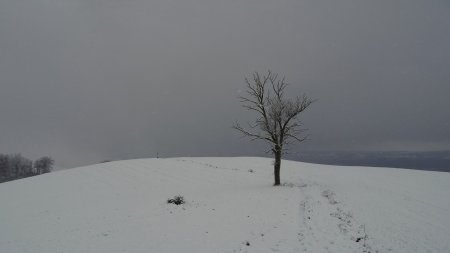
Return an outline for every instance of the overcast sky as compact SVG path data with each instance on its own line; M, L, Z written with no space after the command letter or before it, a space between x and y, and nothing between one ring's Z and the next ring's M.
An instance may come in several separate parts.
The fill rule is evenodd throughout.
M255 115L240 108L237 98L244 89L244 77L255 71L265 72L268 68L286 77L292 95L305 93L319 100L301 117L304 124L309 130L311 140L296 147L292 154L306 150L324 151L335 150L404 150L411 151L450 150L450 1L442 0L227 0L0 0L0 153L20 153L33 159L46 155L52 156L60 167L71 167L112 159L162 156L215 156L262 155L266 149L263 143L249 142L231 129L233 121L251 121Z

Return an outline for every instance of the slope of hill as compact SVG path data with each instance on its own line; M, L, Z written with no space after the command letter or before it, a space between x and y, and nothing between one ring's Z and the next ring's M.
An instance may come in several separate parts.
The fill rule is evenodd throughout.
M383 168L327 166L287 161L283 161L281 174L284 185L280 187L272 187L272 160L263 158L173 158L169 159L143 159L113 162L83 167L0 184L0 252L241 252L450 252L450 173ZM167 199L180 194L188 201L183 205L167 204Z

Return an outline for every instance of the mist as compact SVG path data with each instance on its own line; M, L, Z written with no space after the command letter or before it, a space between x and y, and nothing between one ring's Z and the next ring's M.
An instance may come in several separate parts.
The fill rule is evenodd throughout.
M264 0L236 1L174 0L170 1L64 0L0 1L0 153L21 153L33 159L46 155L53 156L58 168L69 168L103 161L147 157L198 156L264 156L267 149L264 143L247 141L231 128L234 121L249 122L256 116L240 106L238 98L245 89L244 78L256 71L264 73L269 69L285 77L290 84L288 89L293 96L304 93L317 100L300 118L309 131L310 140L290 148L289 159L300 159L305 152L328 152L392 151L425 152L450 150L450 7L450 2L417 0L407 1L342 1L284 0L275 2Z

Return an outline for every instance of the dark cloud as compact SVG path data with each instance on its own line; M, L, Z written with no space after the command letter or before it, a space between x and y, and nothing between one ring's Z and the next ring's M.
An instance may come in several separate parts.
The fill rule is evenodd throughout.
M234 1L189 0L155 1L133 0L129 1L105 0L19 1L7 0L0 3L0 153L20 152L31 157L52 155L63 168L105 160L155 156L157 152L164 156L193 155L262 155L265 149L261 144L244 142L230 127L235 120L251 119L251 115L240 108L236 97L244 87L243 78L254 70L263 71L269 68L287 77L292 93L306 92L319 100L304 116L304 123L309 128L312 140L295 149L293 153L302 150L450 150L450 14L450 3L446 1L380 1L284 0L275 2L266 0Z

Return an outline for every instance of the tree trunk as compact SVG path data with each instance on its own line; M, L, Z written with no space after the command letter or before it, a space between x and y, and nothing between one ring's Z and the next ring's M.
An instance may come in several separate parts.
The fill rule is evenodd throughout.
M280 176L281 158L281 150L277 150L273 153L275 153L274 173L274 180L275 178L274 186L280 185Z

